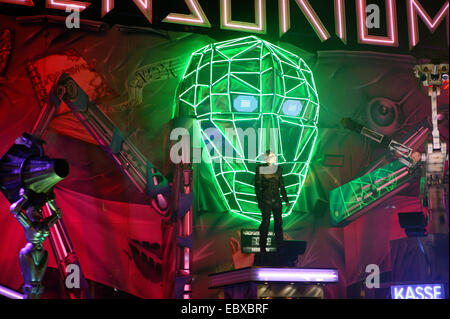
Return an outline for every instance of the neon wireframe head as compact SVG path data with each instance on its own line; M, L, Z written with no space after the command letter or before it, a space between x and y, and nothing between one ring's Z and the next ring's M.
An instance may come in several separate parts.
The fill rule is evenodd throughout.
M255 220L261 220L261 213L257 206L253 183L257 163L266 163L265 154L268 147L276 154L276 164L282 167L286 190L291 204L282 216L289 215L298 198L308 170L310 160L317 138L317 125L319 110L319 101L312 73L304 61L294 54L254 36L251 36L208 45L192 53L181 82L177 99L179 114L194 116L197 120L204 145L208 152L210 163L216 184L224 199L225 204L229 211Z

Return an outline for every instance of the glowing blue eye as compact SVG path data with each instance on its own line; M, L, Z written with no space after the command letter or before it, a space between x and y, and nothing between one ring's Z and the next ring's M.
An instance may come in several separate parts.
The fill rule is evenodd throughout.
M236 111L241 112L252 112L256 109L257 109L258 104L258 100L255 96L247 95L239 95L234 99L233 104L233 106Z
M298 116L302 110L303 108L302 102L299 100L286 100L283 104L283 105L282 109L284 114L290 116Z

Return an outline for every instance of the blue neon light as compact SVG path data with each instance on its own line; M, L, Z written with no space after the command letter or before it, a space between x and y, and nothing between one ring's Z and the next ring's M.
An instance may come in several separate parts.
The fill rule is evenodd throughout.
M303 107L302 102L299 100L295 100L289 99L284 102L282 107L283 111L284 114L290 116L298 116L298 114L302 111Z
M443 284L419 284L417 285L395 285L391 286L391 299L445 299L445 293Z
M234 108L239 112L252 112L257 109L258 105L258 100L254 97L256 96L246 95L239 95L234 99L233 104Z

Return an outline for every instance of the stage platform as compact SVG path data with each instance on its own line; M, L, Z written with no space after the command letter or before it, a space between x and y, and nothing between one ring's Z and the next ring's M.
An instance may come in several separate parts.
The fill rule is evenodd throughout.
M322 299L324 285L338 282L338 269L306 268L259 267L248 267L209 275L210 280L209 289L223 289L225 299L245 299L282 298L315 298Z

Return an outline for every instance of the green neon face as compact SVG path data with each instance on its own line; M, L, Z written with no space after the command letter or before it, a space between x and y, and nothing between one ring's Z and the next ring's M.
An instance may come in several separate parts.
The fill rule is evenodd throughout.
M197 120L204 145L208 152L211 167L218 188L229 211L258 221L262 218L257 204L254 189L254 180L256 165L264 162L264 152L269 148L277 155L277 165L282 167L286 190L291 204L283 213L283 217L290 214L298 198L308 171L309 163L317 138L317 125L319 109L319 101L311 70L301 58L283 49L253 36L211 44L196 51L192 54L180 85L178 99L180 114L193 115ZM229 134L235 134L236 138Z

